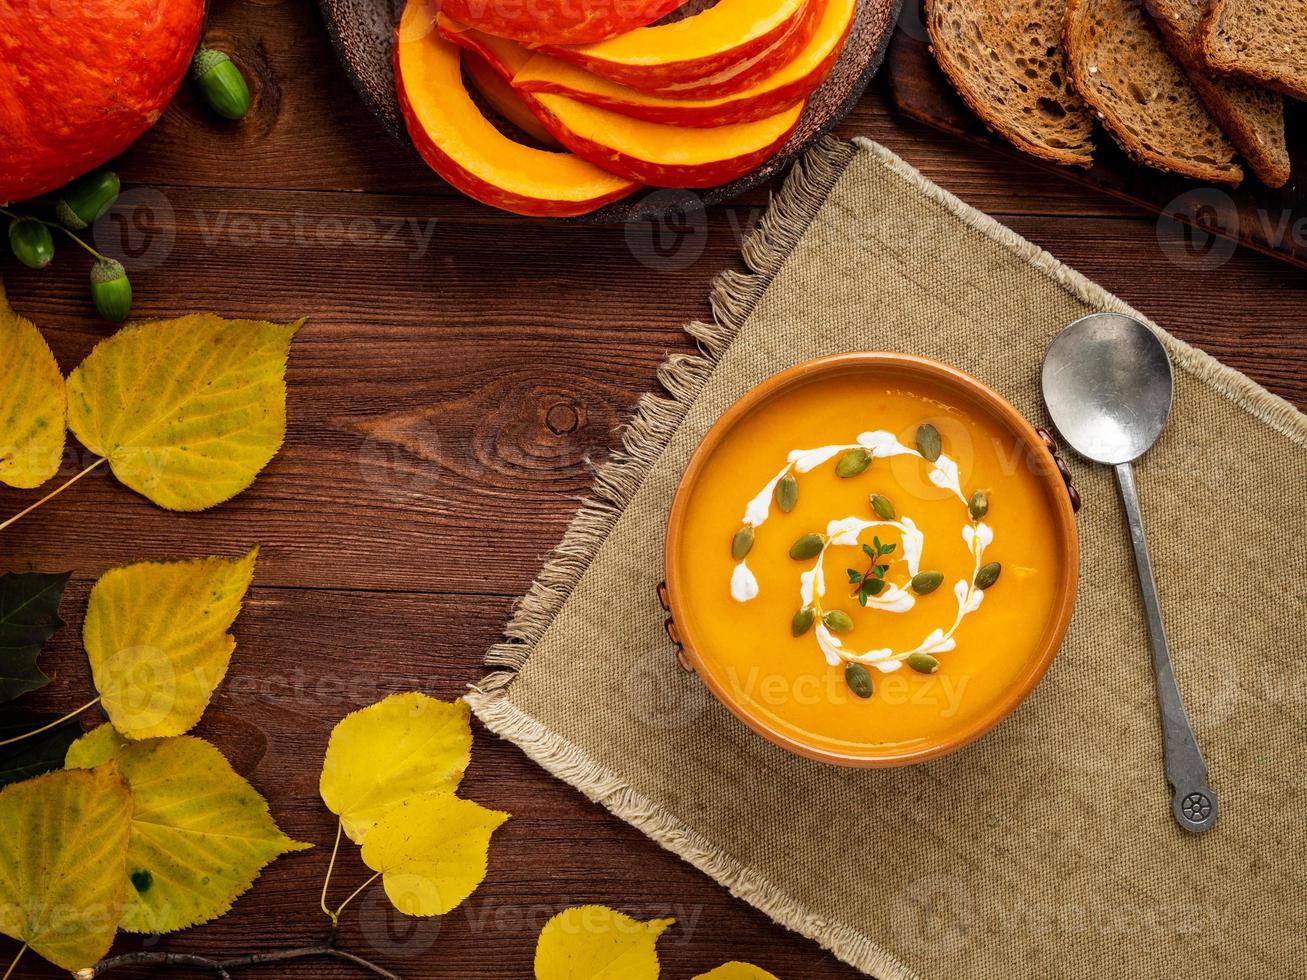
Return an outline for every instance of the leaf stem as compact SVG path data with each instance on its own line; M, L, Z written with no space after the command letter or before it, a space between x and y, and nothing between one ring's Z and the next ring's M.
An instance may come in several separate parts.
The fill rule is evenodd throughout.
M79 236L71 230L61 224L39 219L50 228L54 228L64 232L70 238L88 252L99 261L105 261L107 257L97 250L88 244Z
M337 921L340 915L348 904L363 891L381 876L381 872L377 872L354 891L336 910L333 916L333 922Z
M75 717L100 702L101 698L97 695L94 699L53 721L40 727L16 736L0 741L0 747L7 746L47 731Z
M42 498L0 524L0 531L2 531L29 513L48 501L107 461L106 457L98 457L94 462Z
M249 954L222 960L191 954L160 951L144 951L123 954L103 960L90 970L90 978L98 977L117 967L155 964L173 966L182 966L210 970L222 980L231 980L231 972L244 967L283 962L310 957L329 957L352 963L373 975L388 980L402 980L398 975L352 953L325 944L316 946Z
M334 930L338 921L338 913L334 913L327 907L326 898L340 843L343 829L343 822L338 818L337 830L328 868L324 879L320 901L321 908L331 921Z
M10 977L23 955L29 947L25 942L19 949L0 980L6 980Z

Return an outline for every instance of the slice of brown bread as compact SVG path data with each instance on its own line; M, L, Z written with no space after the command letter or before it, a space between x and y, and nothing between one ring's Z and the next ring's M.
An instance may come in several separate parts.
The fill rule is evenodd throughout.
M1093 117L1086 104L1067 86L1061 52L1064 0L926 0L926 18L935 58L960 95L988 127L1025 152L1059 164L1091 167Z
M1302 0L1211 0L1200 27L1198 49L1204 63L1214 71L1234 75L1277 90L1298 99L1307 100L1307 4Z
M1236 184L1242 180L1242 169L1234 160L1234 149L1204 106L1179 63L1165 49L1155 25L1135 0L1067 0L1064 41L1071 84L1097 113L1104 126L1130 157L1145 164L1187 177L1219 183Z
M1159 28L1168 49L1183 66L1199 96L1250 167L1268 188L1281 188L1290 176L1291 164L1285 136L1283 97L1277 93L1236 79L1212 76L1201 61L1196 49L1196 38L1207 4L1206 0L1147 0L1147 8Z

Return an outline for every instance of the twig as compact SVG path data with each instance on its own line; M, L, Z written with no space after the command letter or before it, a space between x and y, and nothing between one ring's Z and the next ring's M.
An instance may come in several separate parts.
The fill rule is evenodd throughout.
M193 954L150 951L126 953L103 960L88 972L78 975L84 978L96 978L117 967L137 965L153 965L188 966L212 971L221 980L232 980L232 970L311 957L328 957L343 960L354 964L374 975L389 980L402 980L399 976L355 954L326 945L256 953L220 960Z

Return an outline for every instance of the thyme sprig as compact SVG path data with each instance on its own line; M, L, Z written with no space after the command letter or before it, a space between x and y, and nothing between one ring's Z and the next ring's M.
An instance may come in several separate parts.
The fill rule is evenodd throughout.
M853 587L849 595L857 597L860 604L865 607L869 598L880 594L886 584L884 577L890 565L882 559L896 551L896 545L882 543L876 535L873 539L873 545L863 544L861 549L870 558L870 564L867 570L861 573L856 569L851 568L847 570L850 583Z

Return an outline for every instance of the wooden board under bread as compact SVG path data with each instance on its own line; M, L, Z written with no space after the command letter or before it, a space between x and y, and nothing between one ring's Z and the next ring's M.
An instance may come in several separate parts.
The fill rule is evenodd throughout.
M896 108L911 117L939 129L976 142L982 142L1152 211L1224 238L1229 238L1307 269L1307 104L1286 100L1286 120L1294 172L1286 186L1278 191L1268 190L1249 173L1240 187L1229 189L1182 179L1132 163L1101 128L1095 133L1095 166L1088 170L1045 163L1023 153L989 131L958 96L932 57L918 0L905 0L905 9L888 51L887 66L890 95Z

